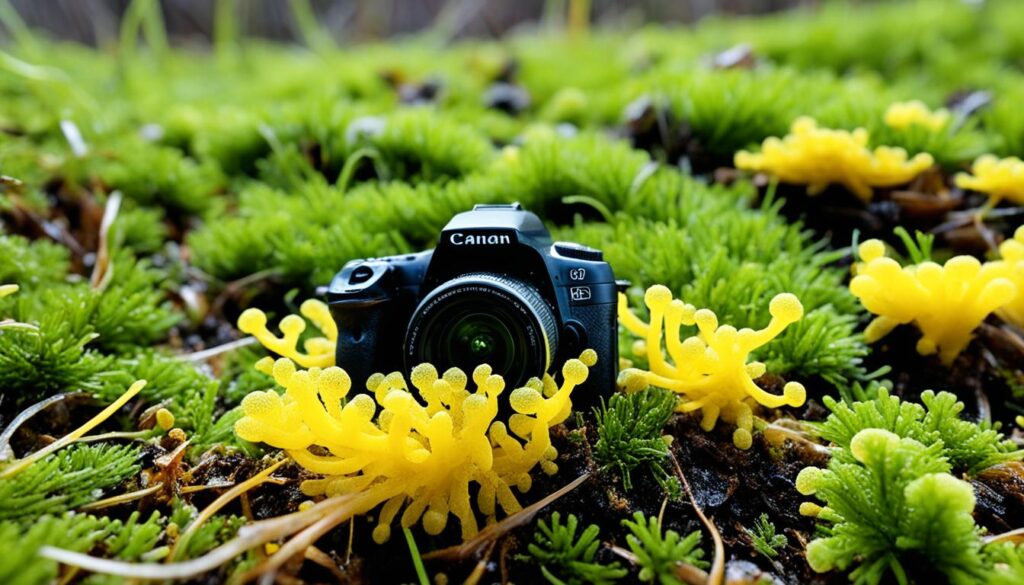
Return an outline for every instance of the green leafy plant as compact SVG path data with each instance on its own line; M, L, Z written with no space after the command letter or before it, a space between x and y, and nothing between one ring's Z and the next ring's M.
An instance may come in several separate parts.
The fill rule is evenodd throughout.
M1024 545L1016 544L1009 542L995 542L985 546L983 552L986 564L990 569L986 572L983 582L989 585L1014 585L1024 581Z
M594 460L606 470L614 469L621 475L624 490L632 490L631 473L638 467L644 466L662 481L668 478L662 465L668 454L668 446L660 433L674 411L676 402L676 396L669 391L657 388L650 388L631 394L616 394L604 405L594 411L598 423L597 432L598 438L593 448Z
M192 534L181 550L175 553L176 558L194 558L203 554L234 537L240 527L245 524L246 519L242 516L220 514L213 516ZM178 533L187 529L190 524L195 521L199 513L195 506L177 498L171 501L171 512L167 520L167 526L173 525Z
M40 516L28 525L8 520L0 521L0 545L8 552L0 557L0 582L12 585L34 585L53 582L59 573L57 563L36 555L40 547L47 545L57 545L69 550L80 552L87 551L108 534L109 521L82 514L69 514L62 516Z
M104 490L118 485L139 471L139 449L133 446L101 444L74 446L44 458L13 477L0 479L0 519L26 519L45 514L55 515L100 498Z
M754 549L759 553L766 557L771 558L777 557L779 553L778 549L787 545L788 541L785 535L776 533L776 527L769 519L767 513L762 513L755 522L752 529L745 529L752 542Z
M62 282L67 274L69 263L69 252L67 248L45 240L31 241L19 236L0 235L0 282L17 284L26 290Z
M15 408L30 404L56 393L75 391L100 392L105 386L113 359L86 348L95 336L90 333L75 335L69 316L65 310L56 310L42 316L38 323L38 330L26 329L6 329L0 337L0 382Z
M913 237L904 227L900 226L894 229L894 233L899 237L904 244L910 257L911 262L915 264L932 261L932 251L935 238L935 234L927 234L920 231L916 231Z
M824 526L823 535L807 545L807 560L816 572L854 567L849 579L860 584L877 584L890 572L899 583L908 583L909 559L920 554L954 583L974 583L983 571L981 544L972 516L975 500L971 485L952 476L939 443L926 446L912 438L902 438L887 430L871 428L858 432L842 450L843 455L832 458L827 469L805 468L797 477L797 490L806 495L814 495L827 506L804 504L800 512L815 514Z
M124 560L158 560L167 555L168 547L156 547L163 534L164 530L164 520L159 511L152 512L147 520L140 522L141 511L134 511L125 521L115 520L107 527L111 536L104 541L104 545L107 549L108 553Z
M926 445L939 445L942 454L954 468L973 473L995 464L1024 458L1024 452L991 425L968 422L959 418L965 406L952 393L926 391L920 396L924 406L892 397L884 387L877 387L875 399L850 403L840 402L826 396L823 401L832 414L819 426L822 437L843 448L848 448L854 436L863 429L883 429L894 433L901 437L908 437Z
M642 512L635 512L632 520L623 520L622 524L631 532L626 537L627 544L635 556L640 567L639 580L646 582L658 581L661 585L680 585L683 581L677 576L676 569L680 564L692 565L699 568L706 568L710 565L703 559L705 553L699 546L701 538L700 531L694 531L684 538L673 530L663 531L659 521L656 517L645 517Z
M626 575L627 571L617 563L601 564L594 559L601 544L599 538L599 526L590 524L577 536L579 526L577 516L570 514L563 525L559 512L553 512L549 522L542 519L538 520L532 543L527 547L533 561L540 565L541 572L549 582L555 585L568 585L585 584L604 585L613 583Z

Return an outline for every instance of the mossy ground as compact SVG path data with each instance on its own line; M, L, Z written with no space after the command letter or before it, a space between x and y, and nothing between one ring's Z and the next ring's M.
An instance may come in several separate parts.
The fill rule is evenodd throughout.
M213 48L168 48L145 2L139 2L121 43L98 50L51 42L27 31L8 13L4 24L16 34L0 58L0 284L19 284L21 291L0 301L0 317L37 327L0 329L0 424L46 397L77 392L29 419L9 440L19 457L71 431L138 378L150 380L141 395L98 431L131 433L90 445L88 453L41 461L62 471L19 484L0 478L0 494L24 505L0 503L0 544L25 554L0 558L0 582L19 583L117 581L61 568L33 554L43 543L125 560L160 560L188 520L187 503L201 509L229 486L262 469L273 452L238 440L231 431L242 396L273 384L251 365L266 353L251 346L209 356L194 354L241 338L234 325L242 309L256 306L276 317L293 312L347 260L429 248L446 220L476 203L518 201L547 221L557 238L600 246L620 277L631 280L634 307L643 288L657 282L736 327L765 325L772 296L787 291L801 298L807 315L756 356L771 372L758 382L776 392L789 379L805 383L810 398L802 409L759 413L765 422L748 452L734 448L728 424L704 434L691 416L677 415L663 429L699 504L721 532L732 575L770 575L787 583L845 582L844 572L813 573L803 557L816 522L799 514L794 479L803 466L827 466L828 452L807 422L826 418L822 396L850 396L852 385L879 374L891 381L894 394L915 401L926 389L949 390L966 403L967 417L1000 422L1007 434L1024 407L1024 356L1019 333L991 320L952 366L915 354L913 330L901 330L869 348L860 336L868 318L847 287L853 242L877 236L899 247L893 227L937 231L937 257L960 253L991 256L991 243L1011 235L1024 212L1004 202L981 228L964 218L984 201L952 188L951 176L984 152L1024 157L1024 42L1024 12L1015 0L972 3L936 0L852 7L833 2L818 10L750 20L709 20L694 28L647 27L636 31L593 30L580 37L549 27L497 41L450 42L439 30L389 43L336 47L308 29L309 47L275 45L235 35L223 19ZM771 184L732 170L733 153L780 134L801 114L834 128L868 127L874 142L933 154L939 166L912 184L878 191L869 205L834 187L812 199L798 186ZM548 508L602 527L598 562L622 561L611 546L626 547L623 521L639 509L682 535L703 529L685 495L666 499L666 485L640 467L628 492L614 471L598 471L591 450L599 429L587 413L554 430L560 472L537 478L524 503L538 499L590 470L592 479ZM416 579L399 531L387 545L372 544L369 521L358 517L352 530L335 529L316 544L342 572L294 560L282 572L315 582L407 582ZM276 473L284 482L260 486L223 511L223 519L186 553L193 557L229 538L243 518L266 518L299 508L301 468L288 464ZM1024 471L1011 461L970 476L978 499L975 521L993 534L1019 527L1024 519ZM881 122L889 103L913 99L951 108L959 121L940 137L894 132ZM496 544L484 569L486 581L536 582L543 577L525 551L534 527L527 524ZM788 542L772 560L757 554L746 531L765 512ZM110 545L136 510L146 522L147 551ZM427 561L427 570L461 582L481 559ZM258 563L259 549L196 580L217 583ZM154 426L156 406L170 410L190 443L173 459L184 438ZM422 553L458 543L452 525L438 538L413 530ZM89 504L160 483L162 489L126 503L89 509ZM911 578L927 583L935 571L921 557L903 563ZM102 219L118 192L121 208L101 243ZM109 254L109 281L91 281L97 269L99 251ZM743 43L746 58L727 63L718 55Z

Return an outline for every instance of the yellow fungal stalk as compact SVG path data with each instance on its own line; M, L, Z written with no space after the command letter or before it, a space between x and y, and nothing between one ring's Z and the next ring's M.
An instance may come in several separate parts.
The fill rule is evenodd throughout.
M15 293L19 290L19 286L15 284L10 284L6 285L0 285L0 298L6 297Z
M852 131L819 128L813 118L801 117L792 124L790 134L781 139L773 137L764 140L760 154L740 150L735 156L735 165L740 169L767 173L785 183L807 185L807 193L815 196L831 184L841 184L864 201L871 200L873 187L889 187L907 183L934 163L932 156L926 153L920 153L909 159L906 151L901 148L881 146L873 150L868 149L869 136L867 130L860 128Z
M669 389L684 396L676 410L680 412L702 411L702 428L708 432L714 427L719 417L738 426L733 435L733 443L743 450L752 445L753 401L772 409L784 405L801 406L806 398L805 388L798 382L787 382L781 395L770 394L759 387L752 381L765 373L765 365L760 362L748 362L750 352L775 338L788 326L803 317L803 306L793 294L779 294L772 299L769 310L772 317L768 326L761 330L739 329L726 325L719 326L716 315L708 309L697 310L694 306L675 300L667 287L656 284L646 291L645 302L650 312L650 323L644 323L629 309L625 295L619 295L619 320L626 329L644 340L637 349L646 355L651 371L629 370L623 372L623 382L629 385L632 377L643 376L649 384ZM680 340L680 326L697 324L699 334Z
M1009 302L1000 307L996 312L1003 319L1024 329L1024 225L1017 228L1014 238L1002 243L999 248L1002 259L989 263L997 268L1002 276L1013 282L1017 290L1016 296Z
M300 307L300 313L322 332L324 336L309 338L304 342L304 352L298 349L299 338L306 327L306 322L301 316L289 315L281 320L279 327L283 335L279 338L267 329L267 316L263 311L253 308L245 310L238 319L238 326L241 331L254 336L263 346L277 354L291 359L302 367L326 367L335 365L335 353L338 336L336 325L326 304L314 299L308 299Z
M856 274L850 284L850 291L860 299L866 309L877 316L866 329L865 338L870 343L882 338L898 325L912 323L922 332L916 348L921 355L938 353L944 364L950 364L969 343L974 330L989 314L1010 302L1017 293L1017 289L998 266L991 263L983 264L971 256L956 256L942 265L930 262L902 267L894 260L885 256L885 246L880 240L868 240L859 246L860 263L855 266Z
M955 181L958 187L987 194L990 198L990 205L993 206L1002 200L1007 199L1018 205L1024 205L1024 161L1016 157L1011 157L1000 159L992 155L984 155L975 160L972 166L971 175L961 173L956 176Z
M884 115L884 121L887 126L900 130L904 130L916 125L936 132L941 130L949 123L950 115L948 110L942 108L932 111L922 102L918 100L903 102L897 102L890 105Z
M578 359L567 360L562 370L564 381L559 387L549 375L511 392L509 402L515 412L506 423L495 421L506 382L483 364L472 373L473 391L464 372L454 367L440 375L431 364L414 367L410 377L415 393L409 391L402 374L374 375L366 382L371 394L349 394L352 382L344 370L334 367L299 370L290 359L263 359L256 367L272 375L286 390L283 396L271 391L250 393L242 402L243 415L234 428L240 438L281 448L303 467L325 477L303 482L302 489L308 495L364 494L362 514L382 503L373 537L379 543L389 540L392 521L404 507L400 522L406 528L420 521L428 534L438 534L446 527L449 513L458 518L464 540L479 532L470 492L476 492L476 509L493 522L499 505L506 515L522 509L512 489L525 493L531 486L530 470L539 465L546 474L556 473L556 452L550 441L549 428L563 421L571 411L570 393L585 379L598 356L590 349Z

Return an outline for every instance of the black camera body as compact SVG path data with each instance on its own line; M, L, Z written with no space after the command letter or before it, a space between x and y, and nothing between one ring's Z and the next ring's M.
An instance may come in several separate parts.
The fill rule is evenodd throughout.
M436 249L420 253L348 262L330 283L326 298L339 330L336 363L348 371L354 380L364 380L373 372L408 371L417 364L429 361L442 371L456 365L468 374L483 362L505 377L509 389L521 386L531 377L557 373L562 363L589 348L598 352L598 363L590 371L585 387L574 392L574 403L580 406L596 405L599 394L613 391L618 360L617 285L611 268L599 250L572 243L554 242L539 217L515 205L476 205L472 211L457 214L442 231Z

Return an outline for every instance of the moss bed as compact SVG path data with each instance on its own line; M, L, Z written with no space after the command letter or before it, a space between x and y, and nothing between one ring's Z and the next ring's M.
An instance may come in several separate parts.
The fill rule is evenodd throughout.
M556 238L600 247L639 308L645 288L657 283L736 328L766 326L771 298L786 291L801 299L805 316L753 355L768 369L756 382L773 393L795 380L808 389L804 406L757 410L752 447L738 450L726 421L705 433L696 414L670 414L674 400L658 388L617 397L602 410L575 413L551 431L559 473L534 475L532 488L518 499L527 507L589 472L583 484L483 545L463 552L456 520L435 537L418 525L380 545L370 538L377 510L340 525L276 571L277 582L722 582L767 583L1024 583L1024 551L1014 530L1024 527L1024 439L1016 418L1024 412L1024 332L992 313L951 365L914 351L920 332L906 324L872 345L862 335L872 317L848 288L857 242L879 237L909 260L932 233L930 256L940 262L960 253L993 260L998 243L1012 237L1024 211L1009 199L973 222L986 197L956 188L954 178L982 154L1024 157L1024 11L1016 0L842 4L754 19L707 20L690 29L653 26L627 31L546 26L498 41L450 41L444 26L388 43L339 46L305 19L302 46L283 46L237 35L228 1L220 2L213 47L169 47L154 2L132 2L118 43L98 49L53 42L27 29L9 9L0 14L13 39L0 54L0 283L20 286L0 303L0 393L0 488L0 582L14 584L127 582L39 554L45 545L139 565L202 558L251 522L297 511L308 498L299 485L313 475L289 460L265 483L232 500L183 543L180 536L215 499L283 457L279 450L236 437L242 397L276 385L253 365L268 354L235 327L242 310L257 306L276 320L299 309L347 260L426 250L451 216L480 202L518 202L544 219ZM734 154L785 133L800 115L834 129L867 128L872 142L934 156L935 165L909 184L877 189L866 203L835 184L812 198L805 188L734 169ZM13 463L76 429L141 378L149 384L90 434L101 439L75 443L10 474ZM912 100L949 109L955 121L942 132L899 132L882 122L890 104ZM281 537L183 579L217 584L245 575L288 540ZM632 357L632 337L622 333L622 357Z

